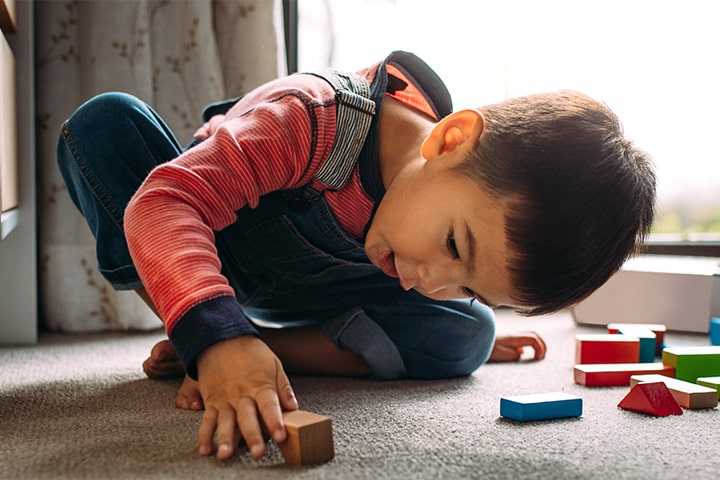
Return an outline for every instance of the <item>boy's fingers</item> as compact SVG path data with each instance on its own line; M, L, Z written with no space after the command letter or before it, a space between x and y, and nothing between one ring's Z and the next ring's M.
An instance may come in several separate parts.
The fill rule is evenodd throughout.
M540 336L534 332L530 332L526 337L527 342L525 344L533 347L535 354L534 359L539 360L544 358L546 353L546 344Z
M198 450L201 455L210 455L213 451L213 439L217 424L217 410L213 407L207 407L203 415L198 435Z
M258 459L265 453L265 443L257 413L257 408L254 402L246 396L238 405L235 419L240 432L253 458Z
M203 140L207 138L208 136L208 124L206 123L198 129L193 133L193 138L197 140Z
M497 342L502 344L504 346L518 347L529 346L533 348L535 353L534 358L536 360L544 359L547 349L546 344L538 334L534 332L525 332L521 334L510 335L498 337Z
M298 402L287 376L281 368L279 374L278 383L277 381L278 389L278 393L283 411L284 410L290 411L298 409Z
M517 347L509 347L502 345L496 345L493 349L490 360L496 362L506 362L517 361L521 358L521 353Z
M282 412L279 400L278 394L274 389L266 388L258 392L256 399L259 412L262 418L268 432L275 442L280 443L286 439L286 433L282 417Z
M525 348L530 347L534 350L534 360L540 360L544 358L547 350L545 343L537 333L533 332L524 332L519 334L503 335L497 335L489 361L501 362L518 361L521 359Z
M224 460L230 458L233 454L240 440L240 435L237 422L235 409L229 404L223 404L218 412L217 429L217 459Z

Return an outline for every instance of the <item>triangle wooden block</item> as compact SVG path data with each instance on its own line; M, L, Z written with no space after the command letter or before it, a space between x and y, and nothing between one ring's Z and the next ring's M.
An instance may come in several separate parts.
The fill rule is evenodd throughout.
M681 415L683 412L667 386L664 382L637 383L617 406L621 408L645 413L658 416Z

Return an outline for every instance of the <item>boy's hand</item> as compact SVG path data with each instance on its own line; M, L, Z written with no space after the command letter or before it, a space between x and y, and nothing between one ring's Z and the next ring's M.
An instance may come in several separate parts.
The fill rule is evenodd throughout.
M488 362L502 362L519 361L526 346L532 347L534 351L534 360L540 360L544 358L546 353L546 344L536 332L523 332L518 334L513 334L497 335L494 346Z
M294 410L299 407L287 377L278 358L263 341L253 336L244 336L223 341L213 345L201 353L197 359L199 387L204 403L205 409L199 431L198 446L200 454L209 455L213 452L213 436L217 435L217 458L223 460L232 456L242 435L253 458L258 459L265 453L265 444L261 427L263 423L275 442L284 442L287 434L281 416L282 410Z
M220 114L215 116L211 117L209 121L205 123L193 134L193 138L198 141L204 140L208 138L216 131L218 127L225 119L225 115Z

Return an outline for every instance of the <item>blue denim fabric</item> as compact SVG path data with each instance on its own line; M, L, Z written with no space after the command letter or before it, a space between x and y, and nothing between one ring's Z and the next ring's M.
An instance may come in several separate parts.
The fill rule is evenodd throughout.
M96 251L100 273L118 290L136 289L142 287L128 250L123 229L123 213L131 197L154 167L178 156L183 150L166 124L152 108L129 95L121 93L107 93L90 100L81 106L62 127L57 149L58 164L67 186L69 195L86 220L96 240Z
M287 327L303 324L318 324L337 346L362 354L377 379L420 378L444 378L469 374L487 360L494 342L494 321L492 311L483 305L465 300L435 301L401 288L397 280L386 276L369 262L362 244L347 236L338 224L321 193L308 187L295 190L274 192L262 198L257 209L240 209L236 223L216 233L216 242L223 269L245 314L263 325ZM134 289L142 286L129 254L122 227L122 213L130 199L152 168L179 155L183 150L166 125L147 104L127 94L109 93L87 101L63 126L58 146L58 161L72 199L86 219L97 241L97 254L100 271L116 289Z

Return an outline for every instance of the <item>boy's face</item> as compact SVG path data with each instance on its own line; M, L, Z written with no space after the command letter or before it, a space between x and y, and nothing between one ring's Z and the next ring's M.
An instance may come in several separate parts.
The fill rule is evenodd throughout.
M390 276L399 278L400 284L407 290L412 288L428 297L440 300L473 296L486 305L495 306L503 305L517 306L511 297L512 289L506 264L509 253L505 239L503 205L489 195L474 181L451 170L460 159L448 154L405 171L396 177L388 187L385 195L378 208L366 238L365 248L370 261Z

